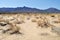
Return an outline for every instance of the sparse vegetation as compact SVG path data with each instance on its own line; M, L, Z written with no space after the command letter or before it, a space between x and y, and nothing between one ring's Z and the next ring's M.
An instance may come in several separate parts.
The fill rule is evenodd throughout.
M52 15L52 14L49 13L49 14L40 14L40 13L38 13L36 14L36 13L33 13L33 14L31 13L29 14L29 13L26 13L26 14L24 13L19 14L19 13L16 14L16 13L14 14L11 13L11 14L6 14L6 13L5 14L0 14L0 34L5 36L5 35L8 36L9 35L10 38L10 35L11 35L11 38L17 36L16 38L19 38L22 37L23 38L24 37L24 38L28 38L29 37L30 38L30 37L33 37L34 38L34 37L36 38L36 37L40 39L40 37L49 37L49 38L53 36L53 37L57 35L60 35L60 24L59 24L59 21L60 19L59 19L60 17L57 17L58 15L57 14ZM21 34L21 35L18 35L18 34ZM22 34L24 34L23 36ZM54 23L54 22L56 22ZM41 27L39 28L39 27ZM40 34L38 35L38 34ZM59 26L59 27L58 26ZM21 35L22 35L22 36ZM8 38L8 37L7 38Z
M35 19L30 20L33 22L37 22L37 20Z

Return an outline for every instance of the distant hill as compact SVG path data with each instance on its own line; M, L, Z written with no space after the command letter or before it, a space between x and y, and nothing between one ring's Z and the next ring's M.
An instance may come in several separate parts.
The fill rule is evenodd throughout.
M43 12L54 13L60 13L60 10L55 8L50 8L43 10L35 8L26 7L25 6L23 7L12 8L0 8L0 12Z
M49 8L44 10L45 12L54 13L60 13L60 10L55 8Z

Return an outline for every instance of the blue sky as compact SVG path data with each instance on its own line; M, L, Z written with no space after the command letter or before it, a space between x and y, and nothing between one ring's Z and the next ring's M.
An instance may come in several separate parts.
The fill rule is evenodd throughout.
M0 7L21 7L25 6L35 8L42 9L46 9L52 7L59 9L60 9L60 0L1 0L0 3Z

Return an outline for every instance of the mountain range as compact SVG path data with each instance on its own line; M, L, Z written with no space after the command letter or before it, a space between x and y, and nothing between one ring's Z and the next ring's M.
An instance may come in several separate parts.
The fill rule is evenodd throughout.
M60 10L55 8L49 8L44 10L35 8L27 7L23 6L25 7L21 7L11 8L0 8L0 12L40 12L43 13L41 12L47 13L45 12L52 13L60 13Z

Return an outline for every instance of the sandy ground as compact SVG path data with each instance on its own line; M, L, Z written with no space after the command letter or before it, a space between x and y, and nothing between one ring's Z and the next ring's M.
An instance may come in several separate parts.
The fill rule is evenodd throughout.
M60 23L55 23L53 21L57 20L56 21L60 21L58 20L60 17L59 16L60 14L54 14L55 17L51 17L51 15L54 15L52 14L50 15L50 14L49 15L46 15L46 14L2 14L0 16L0 18L5 20L9 20L10 21L10 19L13 19L14 17L19 20L18 21L21 21L22 19L25 22L21 24L15 24L22 29L19 30L22 33L22 35L21 34L13 34L12 35L7 33L2 33L2 30L0 30L0 40L60 40L60 36L56 33L55 32L52 32L52 29L51 29L53 26L59 27L60 26ZM43 23L42 21L45 21L44 18L46 19L46 21L48 20L49 23L52 24L49 26L47 28L44 26L43 27L38 26L37 22L39 22L39 20L42 22L41 26ZM33 21L32 23L32 20L35 20L36 22ZM14 22L13 23L17 21L13 20ZM39 18L42 17L43 19ZM52 27L51 25L53 25ZM4 26L5 28L7 28ZM13 29L15 29L12 27ZM3 17L3 18L2 18ZM45 17L46 17L46 18ZM36 19L37 18L37 19ZM4 22L4 21L3 22ZM1 27L1 26L0 26ZM7 26L8 27L8 26ZM3 28L3 27L2 27ZM1 28L0 28L1 29ZM60 31L59 32L60 32Z

